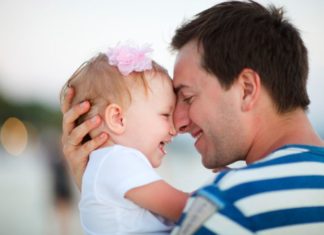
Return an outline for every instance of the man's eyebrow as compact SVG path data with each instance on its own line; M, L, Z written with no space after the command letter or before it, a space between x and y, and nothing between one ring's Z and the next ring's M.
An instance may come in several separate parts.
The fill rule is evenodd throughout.
M180 90L184 88L188 88L188 86L183 84L181 85L180 85L174 88L174 91L177 96L178 94L180 91Z

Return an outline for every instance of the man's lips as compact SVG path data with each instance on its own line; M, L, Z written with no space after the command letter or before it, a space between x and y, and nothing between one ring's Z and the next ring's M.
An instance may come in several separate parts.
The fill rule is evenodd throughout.
M194 132L191 132L192 137L197 140L202 134L202 131L200 130L198 130Z

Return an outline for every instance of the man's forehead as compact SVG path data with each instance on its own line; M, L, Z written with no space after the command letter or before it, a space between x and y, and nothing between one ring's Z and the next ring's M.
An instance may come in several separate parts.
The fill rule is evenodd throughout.
M181 90L190 86L190 85L187 80L188 80L191 72L189 67L191 67L190 64L186 63L188 62L184 60L177 60L175 64L173 80L172 81L173 86L174 90L176 93Z

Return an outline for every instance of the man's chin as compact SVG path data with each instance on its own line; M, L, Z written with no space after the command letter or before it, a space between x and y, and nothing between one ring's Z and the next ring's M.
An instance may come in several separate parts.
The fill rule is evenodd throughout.
M205 161L205 157L203 155L202 157L202 165L207 169L214 169L213 164L212 164L206 160Z
M207 169L211 169L211 170L224 168L223 164L220 164L214 161L207 161L211 159L212 160L215 158L211 156L201 155L202 157L201 161L203 166Z

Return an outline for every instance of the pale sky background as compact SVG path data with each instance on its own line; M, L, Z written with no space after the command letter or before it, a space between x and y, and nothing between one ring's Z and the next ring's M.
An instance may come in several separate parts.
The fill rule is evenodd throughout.
M152 43L154 50L153 57L167 68L172 75L173 69L174 57L168 49L169 43L176 27L184 20L221 1L201 0L166 0L160 1L140 0L134 1L128 0L88 0L0 0L0 92L13 99L21 101L36 100L54 107L58 107L58 95L61 88L64 83L80 64L100 51L105 51L108 46L114 45L120 40L131 39L135 41ZM324 132L323 122L324 110L324 81L323 77L324 69L324 29L323 25L324 1L320 0L275 0L271 1L259 0L262 4L273 3L277 6L285 6L288 18L300 29L302 36L309 51L310 69L308 90L312 101L310 108L310 118L316 128Z

